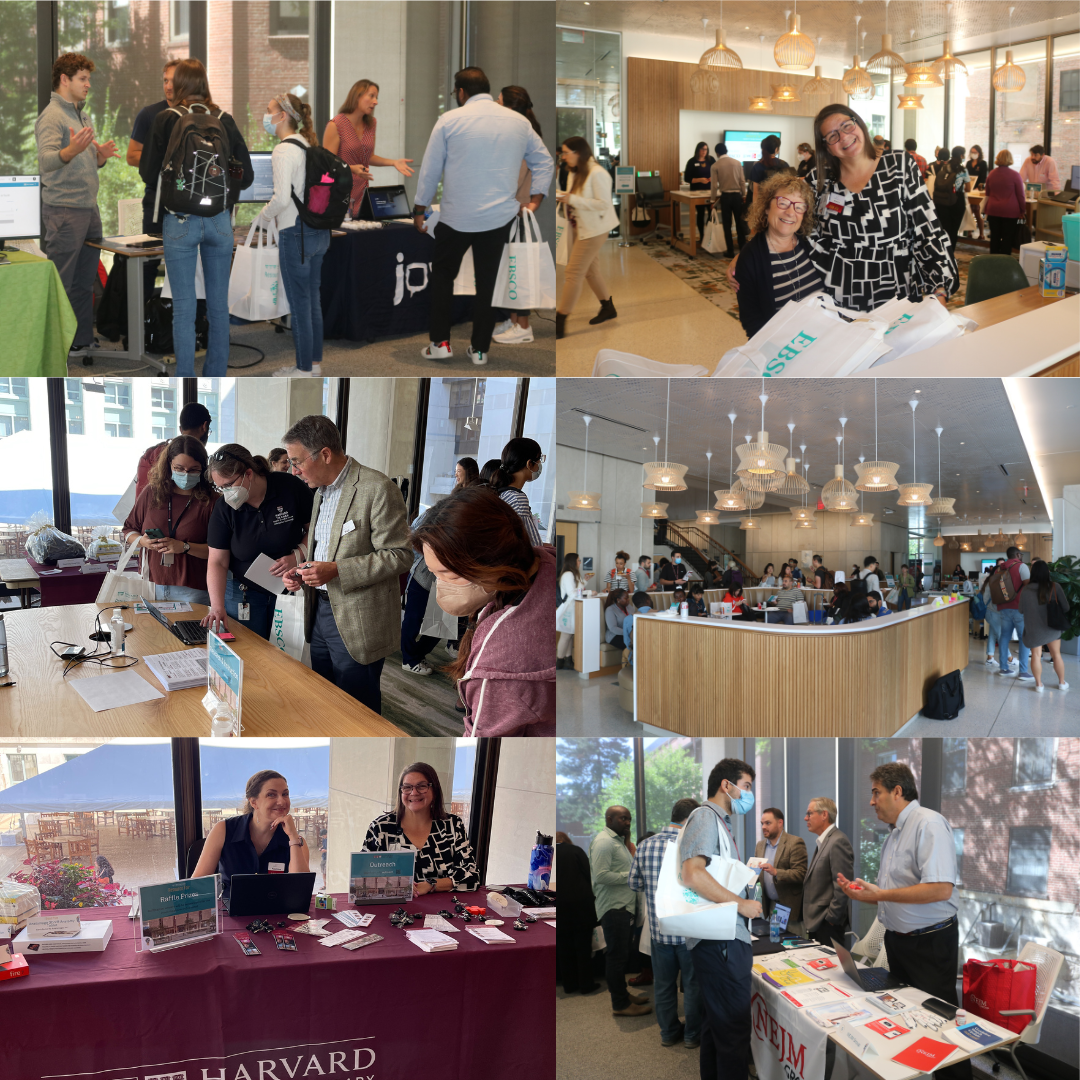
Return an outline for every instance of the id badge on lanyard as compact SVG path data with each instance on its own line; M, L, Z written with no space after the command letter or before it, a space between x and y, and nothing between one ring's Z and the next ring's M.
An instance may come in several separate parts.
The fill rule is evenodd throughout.
M830 213L843 214L848 214L851 203L851 196L850 192L844 191L833 191L827 196L826 207L826 211Z
M173 536L172 511L172 499L171 495L169 499L168 520L168 535L171 540ZM174 565L174 556L172 552L167 552L162 555L162 565L166 567ZM183 509L177 519L177 529L184 514L192 502L190 496Z

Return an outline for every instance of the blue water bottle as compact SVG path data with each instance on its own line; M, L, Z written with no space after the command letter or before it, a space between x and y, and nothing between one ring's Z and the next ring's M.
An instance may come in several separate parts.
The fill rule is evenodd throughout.
M770 920L770 942L780 944L782 931L781 918L778 912L774 911L771 915Z
M530 853L530 865L528 879L528 888L538 891L543 891L547 889L549 883L553 856L553 838L538 831L536 835L536 843Z

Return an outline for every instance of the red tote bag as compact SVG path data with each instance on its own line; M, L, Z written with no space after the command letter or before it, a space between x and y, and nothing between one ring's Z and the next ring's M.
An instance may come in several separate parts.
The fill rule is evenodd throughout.
M1000 959L983 961L973 959L965 962L963 969L963 1006L965 1010L1015 1033L1021 1033L1032 1019L1028 1016L1002 1016L1000 1010L1035 1009L1037 968L1033 965L1015 960Z

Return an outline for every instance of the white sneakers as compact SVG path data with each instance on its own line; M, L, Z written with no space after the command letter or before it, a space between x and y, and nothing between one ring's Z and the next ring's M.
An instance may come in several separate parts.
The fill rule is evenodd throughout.
M456 659L458 655L458 649L448 643L445 647L446 652L451 658Z
M501 344L518 344L529 343L534 341L532 328L523 328L512 323L506 331L497 327L492 340Z
M421 356L426 359L435 361L449 359L454 355L448 340L440 343L430 342L421 352Z
M310 372L302 370L294 366L286 366L273 371L273 377L300 378L311 378L314 374L314 370Z
M1063 682L1065 683L1060 683L1058 689L1061 691L1067 691L1071 685L1067 682Z
M487 364L487 354L479 351L474 350L471 345L467 351L468 355L471 359L473 364L477 366L482 366Z
M402 668L404 671L423 676L431 675L433 668L421 662L411 666L403 663Z
M507 332L515 327L515 325L510 318L508 318L495 325L493 332L493 337Z

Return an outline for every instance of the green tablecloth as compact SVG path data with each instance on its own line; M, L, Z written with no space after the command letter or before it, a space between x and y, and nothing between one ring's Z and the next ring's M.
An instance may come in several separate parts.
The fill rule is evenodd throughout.
M12 265L0 265L0 376L67 376L67 355L77 328L76 317L64 291L58 271L51 261L18 250L6 250L6 254Z

